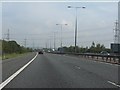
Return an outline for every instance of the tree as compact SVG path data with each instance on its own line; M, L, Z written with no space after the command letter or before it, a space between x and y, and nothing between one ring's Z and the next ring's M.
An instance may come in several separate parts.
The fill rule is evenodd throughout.
M2 49L3 53L10 53L8 54L13 53L22 53L32 51L30 48L26 48L22 46L19 45L19 43L18 45L16 41L7 41L3 40L2 43Z
M102 45L99 43L95 44L93 41L92 44L90 48L89 49L90 52L95 53L100 53L100 52L105 50L105 47L102 43Z
M69 49L69 52L74 52L75 51L75 47L73 46L71 46L67 49Z
M90 52L95 53L95 43L93 41L92 44L90 48Z

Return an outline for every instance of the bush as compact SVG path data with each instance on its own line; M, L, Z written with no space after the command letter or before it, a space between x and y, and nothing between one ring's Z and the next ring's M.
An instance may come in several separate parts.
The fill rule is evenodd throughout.
M23 53L27 52L32 51L32 49L23 47L24 46L20 46L19 43L18 45L16 41L7 41L3 40L2 43L2 47L3 53L9 53L7 54L14 53Z

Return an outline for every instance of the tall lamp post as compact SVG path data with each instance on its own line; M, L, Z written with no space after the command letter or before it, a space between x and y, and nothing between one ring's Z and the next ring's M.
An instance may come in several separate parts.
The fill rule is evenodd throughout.
M76 46L77 42L77 27L78 29L77 24L77 9L82 8L83 8L83 9L87 7L76 7L68 6L68 8L74 8L76 12L74 13L76 13L75 24L75 54L77 50Z
M55 25L60 25L61 29L61 46L60 44L61 47L61 51L62 49L62 26L65 25L69 25L67 24L57 24Z
M54 32L54 50L56 50L56 32Z

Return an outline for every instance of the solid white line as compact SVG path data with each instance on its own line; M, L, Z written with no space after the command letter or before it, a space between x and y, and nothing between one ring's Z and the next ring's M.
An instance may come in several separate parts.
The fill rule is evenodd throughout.
M107 82L115 86L120 87L120 85L117 85L116 83L109 81Z
M6 86L7 84L11 82L11 80L12 80L19 74L29 65L34 61L38 54L38 52L35 57L25 65L17 71L7 79L5 81L0 84L0 90Z

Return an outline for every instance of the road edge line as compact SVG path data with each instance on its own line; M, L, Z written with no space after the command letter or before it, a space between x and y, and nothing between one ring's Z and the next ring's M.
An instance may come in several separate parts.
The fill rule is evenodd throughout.
M12 80L18 75L29 65L33 62L38 55L38 53L37 53L34 58L30 60L30 61L17 71L13 74L7 79L3 82L0 84L0 90L6 86L7 84L11 82L11 80Z
M120 85L117 84L113 82L109 81L107 82L109 83L120 88Z

